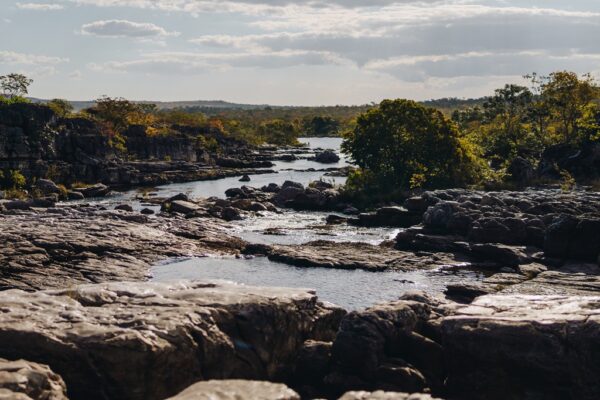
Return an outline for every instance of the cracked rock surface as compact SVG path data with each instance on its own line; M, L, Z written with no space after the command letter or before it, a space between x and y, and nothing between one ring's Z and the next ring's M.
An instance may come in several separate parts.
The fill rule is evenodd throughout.
M320 303L313 292L301 289L257 288L223 282L184 282L178 283L110 283L75 287L71 289L30 292L15 290L0 292L0 357L28 360L47 364L66 381L70 399L130 399L159 400L173 395L197 381L211 379L236 379L283 380L291 373L297 352L306 340L332 340L345 311L331 305Z
M157 216L149 217L134 212L102 210L98 207L59 207L26 211L13 211L0 213L0 290L15 288L26 290L34 290L69 287L77 284L119 281L146 280L150 266L153 262L172 257L202 256L211 253L235 253L244 246L244 241L226 235L225 230L213 221Z
M373 307L364 311L350 313L344 319L332 347L331 369L324 381L338 390L389 390L403 392L420 392L427 390L441 397L468 399L541 398L548 399L562 399L566 398L593 399L600 397L600 382L597 378L600 370L600 296L564 296L487 295L479 297L470 304L461 304L430 297L419 292L403 296L402 300Z
M0 359L0 399L7 400L67 400L65 384L60 376L56 374L47 366L23 360L11 361Z
M234 380L211 380L195 384L168 400L237 400L247 398L251 398L257 400L300 400L300 396L293 390L282 384L260 381Z

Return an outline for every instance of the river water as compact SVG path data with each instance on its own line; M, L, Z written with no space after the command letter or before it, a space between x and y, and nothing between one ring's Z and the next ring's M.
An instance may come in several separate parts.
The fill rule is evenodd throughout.
M369 272L361 270L348 270L301 268L273 262L261 257L247 259L206 257L169 261L156 266L151 270L154 281L168 281L182 279L223 279L250 285L306 288L315 289L320 298L350 310L365 308L376 303L393 300L410 290L421 290L435 294L443 292L447 284L482 279L482 274L467 270L458 272L443 268L432 271L398 272ZM383 241L394 238L399 230L388 228L364 228L345 226L329 226L324 223L328 213L286 211L279 213L265 213L260 217L253 217L232 223L231 234L253 243L276 244L300 244L315 240L325 240L379 244ZM238 178L227 178L215 181L206 181L175 184L158 187L155 194L161 197L167 197L180 193L187 193L191 198L216 196L223 197L226 189L245 185L259 187L272 183L282 184L286 179L307 184L312 181L322 179L343 185L345 178L325 176L324 165L309 160L297 160L292 162L276 162L274 169L279 173L253 176L250 183L241 183ZM339 153L341 138L311 138L302 140L311 148L335 149ZM131 191L110 201L132 200L138 192ZM342 156L341 162L325 167L340 167L348 165L348 160ZM137 208L144 205L134 202ZM316 171L305 171L311 168Z

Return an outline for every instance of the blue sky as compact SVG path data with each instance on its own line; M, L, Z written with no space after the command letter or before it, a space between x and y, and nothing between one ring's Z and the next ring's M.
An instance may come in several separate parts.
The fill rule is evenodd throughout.
M297 0L0 0L0 73L21 72L35 79L30 95L44 98L93 99L102 95L121 96L138 100L223 100L246 103L304 105L361 104L396 97L424 99L452 96L473 97L484 95L506 82L520 82L522 74L563 69L600 74L600 1L596 0Z

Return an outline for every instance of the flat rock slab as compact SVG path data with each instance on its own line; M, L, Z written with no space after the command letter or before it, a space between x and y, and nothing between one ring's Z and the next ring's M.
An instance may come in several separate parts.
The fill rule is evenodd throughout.
M282 384L260 381L234 380L212 380L195 384L168 400L238 400L242 399L255 400L300 400L300 396L293 390Z
M327 379L338 388L392 390L402 392L419 392L428 390L441 397L464 399L599 399L600 393L600 296L560 296L488 295L479 297L470 304L460 304L416 293L404 296L402 300L373 307L367 310L348 314L344 319L332 348L332 370Z
M61 377L50 370L48 366L30 362L25 360L11 361L0 359L0 399L7 400L67 400L66 393L66 387Z
M301 245L285 246L273 246L269 254L270 260L302 267L315 267L345 269L362 269L372 271L395 270L408 271L418 269L431 269L444 266L458 266L466 264L466 259L447 253L418 253L396 250L390 247L373 245L365 243L345 243L326 241L317 241Z
M43 291L32 293L16 290L0 291L0 357L11 359L21 358L46 364L65 379L70 399L132 399L157 400L166 398L201 380L235 378L265 380L285 379L292 369L296 355L307 339L332 340L345 312L334 306L318 302L314 292L300 289L256 288L225 282L203 282L171 283L112 283L79 286L64 290Z
M22 212L0 213L0 290L16 288L26 290L61 288L79 284L118 281L145 280L149 273L149 267L155 261L172 257L200 256L212 253L236 253L244 244L241 240L230 237L216 221L203 221L174 217L148 217L140 214L120 211L104 211L94 207L62 207Z

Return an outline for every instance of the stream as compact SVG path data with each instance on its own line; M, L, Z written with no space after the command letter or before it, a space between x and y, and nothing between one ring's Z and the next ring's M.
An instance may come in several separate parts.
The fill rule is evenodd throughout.
M361 270L347 270L316 268L302 268L274 262L262 257L248 259L231 257L208 257L170 260L154 266L151 272L154 281L167 281L183 279L222 279L250 285L307 288L316 290L320 299L336 304L350 310L360 309L382 302L394 300L409 290L422 290L433 294L442 293L447 284L484 279L482 274L469 270L458 271L443 268L436 270L404 272L393 271L383 272L369 272ZM327 225L324 218L331 213L285 210L280 213L263 212L261 216L232 222L232 234L252 243L273 244L301 244L316 240L327 240L343 242L363 242L378 244L385 240L393 239L400 230L392 228L367 228L344 225ZM225 197L224 193L228 188L246 186L260 187L272 183L281 184L287 180L306 184L321 179L337 184L345 184L345 178L325 176L323 169L331 167L339 168L348 165L348 161L340 152L341 138L308 138L300 140L312 148L333 149L342 157L338 164L322 164L303 159L288 162L278 161L273 169L278 173L251 176L251 182L239 183L239 176L217 180L173 184L157 187L151 195L168 198L179 193L185 193L191 198ZM157 206L139 200L140 190L132 190L98 202L108 207L125 202L131 203L136 210L146 207L158 210Z

